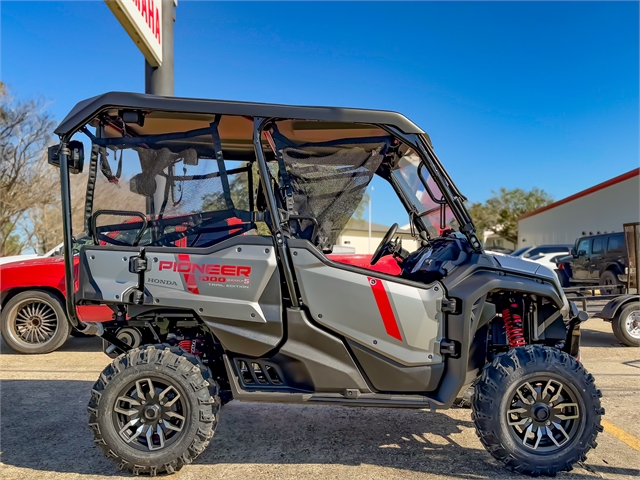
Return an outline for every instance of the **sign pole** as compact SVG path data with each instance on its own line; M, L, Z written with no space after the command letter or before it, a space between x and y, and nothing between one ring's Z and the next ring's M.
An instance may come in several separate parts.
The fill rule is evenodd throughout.
M162 3L162 65L157 67L153 66L145 59L145 93L164 96L174 96L174 29L176 0L160 0Z

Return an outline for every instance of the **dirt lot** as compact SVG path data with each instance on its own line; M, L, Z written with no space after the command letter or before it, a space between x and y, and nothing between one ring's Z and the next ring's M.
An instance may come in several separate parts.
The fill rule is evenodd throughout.
M169 478L192 479L212 478L241 479L363 478L374 479L512 478L483 449L475 435L469 411L460 409L437 413L419 410L363 409L333 407L265 405L233 402L223 409L220 426L208 449L196 462ZM60 352L42 356L16 356L3 344L0 358L1 444L0 479L59 479L132 478L128 475L120 477L115 465L106 459L92 443L92 436L86 425L86 407L91 386L109 359L101 353L99 339L71 339ZM586 323L583 338L583 361L604 394L603 402L606 409L605 432L598 437L599 446L582 466L557 478L583 479L604 478L610 479L638 478L640 470L640 349L621 347L611 333L610 326L594 318Z

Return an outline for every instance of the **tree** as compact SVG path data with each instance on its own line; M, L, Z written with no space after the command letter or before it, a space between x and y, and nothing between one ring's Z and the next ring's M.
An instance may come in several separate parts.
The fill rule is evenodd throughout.
M249 195L252 195L255 200L256 192L249 192L248 174L243 173L239 173L231 176L229 183L230 196L235 208L239 210L249 211ZM226 210L227 207L223 192L216 192L208 194L203 197L202 211L219 211ZM251 172L254 190L258 188L259 177L256 162L253 162ZM271 235L268 226L263 222L256 222L257 231L259 235ZM241 166L245 168L250 165L247 163Z
M0 255L20 253L27 240L24 230L26 216L26 212L35 205L48 204L55 200L56 184L51 168L46 165L46 147L50 144L54 123L50 114L45 111L43 102L39 100L18 101L10 95L4 84L0 83L0 219L2 226L0 233Z
M5 234L3 231L3 235L6 235L7 239L6 239L3 251L3 255L6 256L18 255L21 253L23 245L19 236L15 234ZM2 224L2 230L14 231L14 227L9 224Z
M352 217L357 220L364 220L364 213L369 207L370 195L366 192L365 192Z
M493 196L484 203L473 203L469 211L478 231L490 230L507 240L516 244L518 240L518 225L517 221L520 216L547 205L553 201L552 197L543 190L535 188L528 192L518 188L510 190L502 187L499 192L492 191Z
M52 249L62 242L63 237L60 201L60 189L57 169L50 167L55 181L55 194L52 202L41 202L34 205L26 211L25 231L27 235L26 243L39 253L45 253ZM128 186L128 179L123 176L120 180L120 187L107 181L103 174L98 172L94 193L93 206L93 212L100 210L120 210L145 212L145 197L131 192ZM70 176L72 219L73 234L77 235L84 231L85 198L88 176L87 165L84 173ZM99 221L100 225L111 222L116 223L126 221L125 217L104 215Z

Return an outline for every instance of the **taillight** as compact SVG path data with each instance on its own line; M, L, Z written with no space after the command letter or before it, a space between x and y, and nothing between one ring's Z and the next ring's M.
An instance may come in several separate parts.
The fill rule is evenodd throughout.
M558 269L563 270L564 270L564 265L562 264L558 264Z

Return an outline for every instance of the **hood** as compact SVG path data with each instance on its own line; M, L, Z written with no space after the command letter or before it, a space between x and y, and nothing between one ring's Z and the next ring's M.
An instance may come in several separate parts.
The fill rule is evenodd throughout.
M34 268L40 266L47 265L60 264L64 264L64 256L46 257L40 257L36 256L32 257L28 256L21 256L13 262L1 264L3 269L12 268ZM23 257L27 257L26 259Z
M36 254L28 254L26 255L20 255L10 256L0 257L0 265L4 265L10 263L18 262L24 260L33 259L38 257L38 255Z

